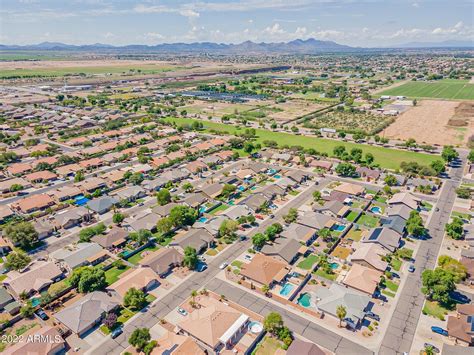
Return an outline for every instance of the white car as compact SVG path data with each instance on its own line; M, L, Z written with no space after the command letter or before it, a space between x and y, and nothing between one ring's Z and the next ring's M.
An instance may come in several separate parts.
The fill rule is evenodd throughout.
M228 265L228 263L227 262L223 262L219 267L221 270L225 269Z
M244 257L245 260L250 260L248 261L252 260L252 256L248 254L247 253Z

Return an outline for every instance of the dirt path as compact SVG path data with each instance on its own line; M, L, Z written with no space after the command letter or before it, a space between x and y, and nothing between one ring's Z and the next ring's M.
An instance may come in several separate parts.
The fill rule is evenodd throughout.
M408 82L410 80L404 80L385 87L379 88L373 91L371 91L371 94L378 94L389 89L395 88L404 84Z

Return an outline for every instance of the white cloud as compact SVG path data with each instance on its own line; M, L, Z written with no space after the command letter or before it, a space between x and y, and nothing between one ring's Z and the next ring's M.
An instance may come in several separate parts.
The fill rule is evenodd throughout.
M418 2L414 2L413 4L412 2L412 7L419 8L420 6Z
M279 23L276 23L272 26L266 27L263 32L270 35L271 36L284 34L285 32L286 31L282 29Z

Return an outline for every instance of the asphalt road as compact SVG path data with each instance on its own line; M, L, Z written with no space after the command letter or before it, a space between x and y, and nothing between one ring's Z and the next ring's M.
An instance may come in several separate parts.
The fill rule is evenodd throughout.
M88 350L86 354L107 354L120 352L129 346L128 339L133 330L140 326L149 328L153 326L187 299L193 290L204 288L214 291L219 294L225 294L231 299L238 297L240 304L247 305L253 310L259 309L259 314L265 314L272 311L277 311L281 313L290 328L297 333L315 341L328 348L336 350L338 354L373 354L370 350L348 340L317 324L317 322L312 322L266 301L216 279L215 276L220 272L219 265L223 262L232 260L251 246L251 239L241 242L237 242L226 249L210 262L206 271L194 274L164 297L155 303L138 317L133 318L124 327L124 333L115 339L105 338L103 342ZM252 233L262 232L270 225L278 221L286 214L290 208L299 206L307 200L318 187L312 186L292 200L285 206L276 212L274 219L265 219ZM320 184L324 184L328 181L321 181Z
M459 185L461 179L466 158L465 152L459 152L464 163L459 167L452 169L449 179L445 181L445 185L442 190L437 203L435 207L440 210L434 211L427 227L431 238L421 242L419 249L416 255L415 272L408 276L400 297L382 342L379 352L381 355L409 353L413 340L424 302L425 298L421 291L422 284L421 277L421 273L426 269L433 269L435 265L444 235L444 226L448 222L456 196L455 190Z

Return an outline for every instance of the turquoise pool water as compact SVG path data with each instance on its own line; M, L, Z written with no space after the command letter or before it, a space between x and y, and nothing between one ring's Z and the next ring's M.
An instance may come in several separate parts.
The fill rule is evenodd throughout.
M381 208L377 206L374 206L370 208L370 210L371 212L376 214L380 214L382 213L382 209Z
M201 213L204 213L207 209L205 206L201 206L199 209L200 214Z
M199 222L204 223L208 221L208 218L204 217L202 217L198 219Z
M333 269L333 270L338 268L339 264L335 262L333 262L329 264L330 268Z
M235 205L235 201L233 200L229 200L228 204L232 206Z
M304 293L300 295L297 301L298 304L306 308L308 308L310 305L311 297L308 293Z
M280 179L281 177L281 175L277 174L273 176L275 177L273 178Z
M293 290L294 286L292 284L288 283L286 283L282 288L279 293L280 293L280 295L286 296Z
M276 173L276 170L274 169L269 169L267 174L271 175Z
M77 206L82 206L86 204L90 200L82 195L80 195L75 197L74 201Z
M336 225L333 225L332 229L338 231L342 231L346 228L345 227L344 225L334 224Z
M33 297L35 298L31 298L31 305L34 307L38 306L40 303L40 298L39 298Z

